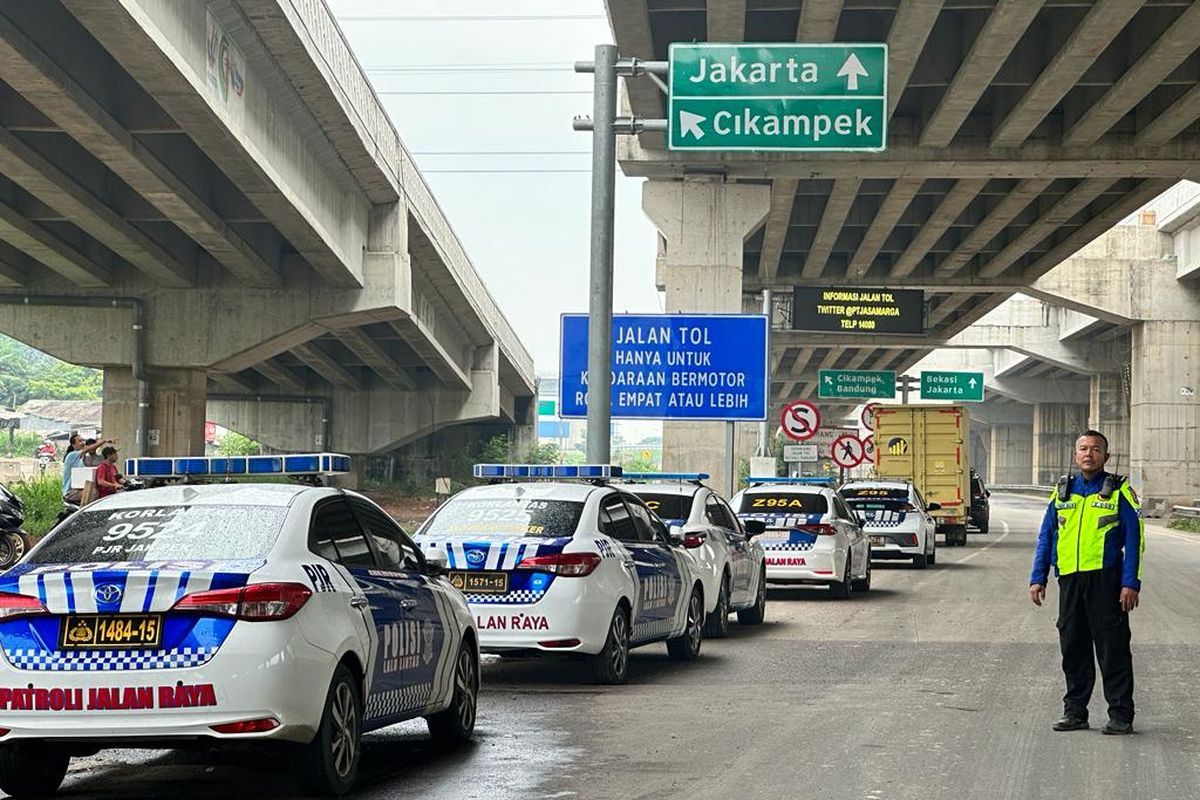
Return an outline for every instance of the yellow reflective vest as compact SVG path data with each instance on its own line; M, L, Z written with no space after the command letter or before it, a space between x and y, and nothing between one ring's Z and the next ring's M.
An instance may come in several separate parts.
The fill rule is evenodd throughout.
M1060 481L1052 497L1058 525L1055 562L1060 575L1101 569L1107 566L1112 566L1126 543L1113 533L1120 523L1119 507L1121 499L1126 500L1135 512L1139 512L1136 552L1124 552L1124 559L1136 561L1136 579L1141 580L1141 556L1144 551L1144 533L1140 517L1140 505L1136 494L1123 476L1109 474L1098 492L1086 495L1071 493L1069 489L1082 484L1082 480Z

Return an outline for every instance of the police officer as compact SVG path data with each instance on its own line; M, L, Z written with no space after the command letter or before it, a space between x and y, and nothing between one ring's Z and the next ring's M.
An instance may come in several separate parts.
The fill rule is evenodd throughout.
M1030 600L1041 607L1051 565L1059 578L1059 635L1066 686L1063 717L1052 726L1057 731L1088 729L1088 704L1096 681L1093 648L1100 667L1109 718L1101 732L1112 736L1133 733L1133 674L1128 613L1138 605L1145 535L1137 497L1125 477L1104 471L1109 456L1106 436L1090 429L1077 438L1073 457L1082 474L1062 476L1052 495L1041 526L1030 581Z

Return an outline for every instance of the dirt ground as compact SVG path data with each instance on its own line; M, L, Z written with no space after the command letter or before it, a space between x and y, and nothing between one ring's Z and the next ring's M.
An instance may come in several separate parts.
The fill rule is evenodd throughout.
M377 503L394 518L398 521L405 531L411 533L437 508L438 502L436 498L426 498L403 496L397 492L384 490L362 492Z

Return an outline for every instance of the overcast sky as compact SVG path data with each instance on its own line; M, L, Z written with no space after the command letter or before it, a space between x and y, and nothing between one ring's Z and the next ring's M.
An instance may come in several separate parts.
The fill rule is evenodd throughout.
M590 134L572 131L572 117L591 112L591 77L572 72L574 61L591 59L595 44L613 41L601 0L355 0L328 0L388 112L483 279L534 358L539 374L558 374L559 314L587 311L590 191ZM655 231L640 210L641 181L617 176L614 306L617 312L659 312L663 308L654 286ZM472 92L512 92L513 94L466 94Z

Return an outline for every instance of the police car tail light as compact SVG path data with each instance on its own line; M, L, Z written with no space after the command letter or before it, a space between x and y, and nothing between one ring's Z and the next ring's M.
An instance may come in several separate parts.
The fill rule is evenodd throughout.
M5 592L0 592L0 619L5 619L27 615L45 614L49 613L47 608L38 598L21 594Z
M601 562L601 556L596 553L564 553L559 554L526 558L517 564L517 569L539 570L549 572L564 577L582 577L591 574Z
M284 620L294 615L307 601L312 593L306 586L294 583L261 583L238 588L200 592L184 596L173 606L175 611L230 617L246 621Z
M705 538L704 534L694 533L692 534L688 534L683 537L683 546L688 549L693 549L701 547L705 543Z
M814 524L801 527L806 532L818 535L834 535L838 532L834 526L827 524Z
M897 509L901 512L914 512L917 510L915 506L910 503L906 503L902 505Z

